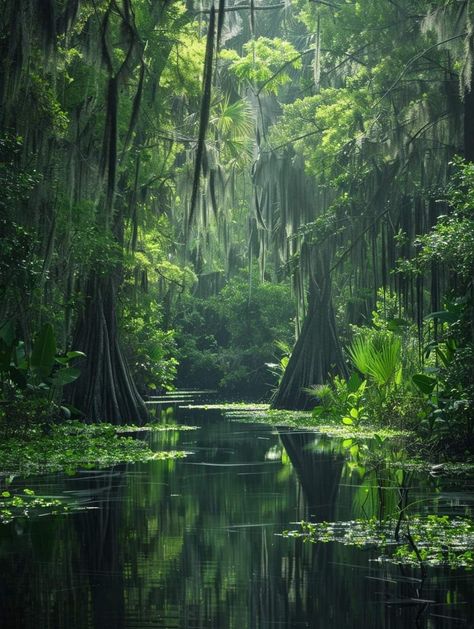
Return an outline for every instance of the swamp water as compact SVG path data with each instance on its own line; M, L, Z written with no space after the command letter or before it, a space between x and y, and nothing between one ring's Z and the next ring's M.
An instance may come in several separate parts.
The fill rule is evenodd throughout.
M118 629L173 628L186 629L349 628L380 629L474 627L474 571L429 566L423 579L419 568L378 562L379 548L356 548L337 543L315 544L281 536L283 530L297 528L298 521L346 521L376 510L371 487L361 487L357 474L351 474L340 448L340 439L323 438L312 433L226 419L220 411L179 409L176 420L201 427L195 432L152 433L146 437L153 449L182 449L191 453L187 458L116 467L110 470L81 471L69 476L60 473L16 482L43 495L69 496L86 508L81 512L17 520L0 528L0 628L51 629ZM420 504L419 512L464 515L474 508L473 481L450 475L434 479L425 473L414 477L409 500Z

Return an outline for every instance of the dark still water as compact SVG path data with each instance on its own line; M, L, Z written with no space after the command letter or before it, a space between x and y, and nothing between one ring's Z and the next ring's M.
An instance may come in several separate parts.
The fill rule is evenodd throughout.
M74 629L157 628L201 629L340 628L473 627L474 578L470 571L431 568L423 582L418 569L376 563L377 551L351 548L334 543L312 544L276 535L300 519L345 520L360 516L360 508L369 509L369 500L360 501L360 488L329 440L316 442L314 434L277 431L267 427L226 421L218 412L181 411L180 421L201 426L200 431L151 435L152 447L193 451L186 460L154 462L94 472L86 471L71 476L55 475L24 482L41 494L66 494L97 508L66 516L48 516L0 527L0 628ZM472 506L472 487L465 481L422 479L415 487L412 496L428 509L463 513Z

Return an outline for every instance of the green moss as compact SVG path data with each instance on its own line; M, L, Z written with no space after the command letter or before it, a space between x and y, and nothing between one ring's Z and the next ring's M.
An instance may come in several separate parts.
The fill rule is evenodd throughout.
M336 542L359 548L374 547L381 550L382 554L377 560L391 563L407 565L447 565L453 568L461 567L470 569L474 567L474 521L466 518L451 518L447 516L429 515L425 517L415 516L401 522L396 536L397 522L394 518L380 521L375 518L354 520L346 522L323 522L319 523L301 522L299 530L284 531L283 536L298 538L315 543Z
M128 463L186 457L186 451L165 451L155 452L150 449L147 443L139 439L122 435L125 427L106 424L84 424L80 422L66 422L51 428L47 434L40 428L29 431L24 438L12 437L0 443L0 475L21 475L25 476L59 471L72 472L79 468L107 467L122 463ZM139 431L142 427L128 426L126 432ZM174 425L172 429L178 429Z

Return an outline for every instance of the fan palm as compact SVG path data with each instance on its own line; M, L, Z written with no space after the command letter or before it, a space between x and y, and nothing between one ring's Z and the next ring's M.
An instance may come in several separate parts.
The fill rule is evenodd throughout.
M401 342L399 338L393 335L388 336L378 337L359 336L355 338L348 350L348 354L355 367L364 375L372 378L378 387L382 388L386 387L392 383L398 384L401 376Z

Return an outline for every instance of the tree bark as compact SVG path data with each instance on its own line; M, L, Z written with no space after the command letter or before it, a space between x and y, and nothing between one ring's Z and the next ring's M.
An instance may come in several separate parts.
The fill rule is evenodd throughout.
M116 291L113 278L94 272L88 280L85 305L77 326L72 349L84 352L86 356L81 374L77 381L69 386L67 401L84 413L89 421L107 421L117 424L130 422L143 423L148 417L148 412L145 404L138 392L120 346L117 332L116 309Z
M315 253L315 266L314 273L310 273L310 278L308 300L308 308L299 337L297 341L279 387L272 404L272 408L303 410L316 405L315 397L308 393L305 389L316 384L323 384L327 379L329 374L335 374L346 375L346 369L337 335L335 319L331 295L331 277L329 271L329 263L323 259L323 254L320 250Z

